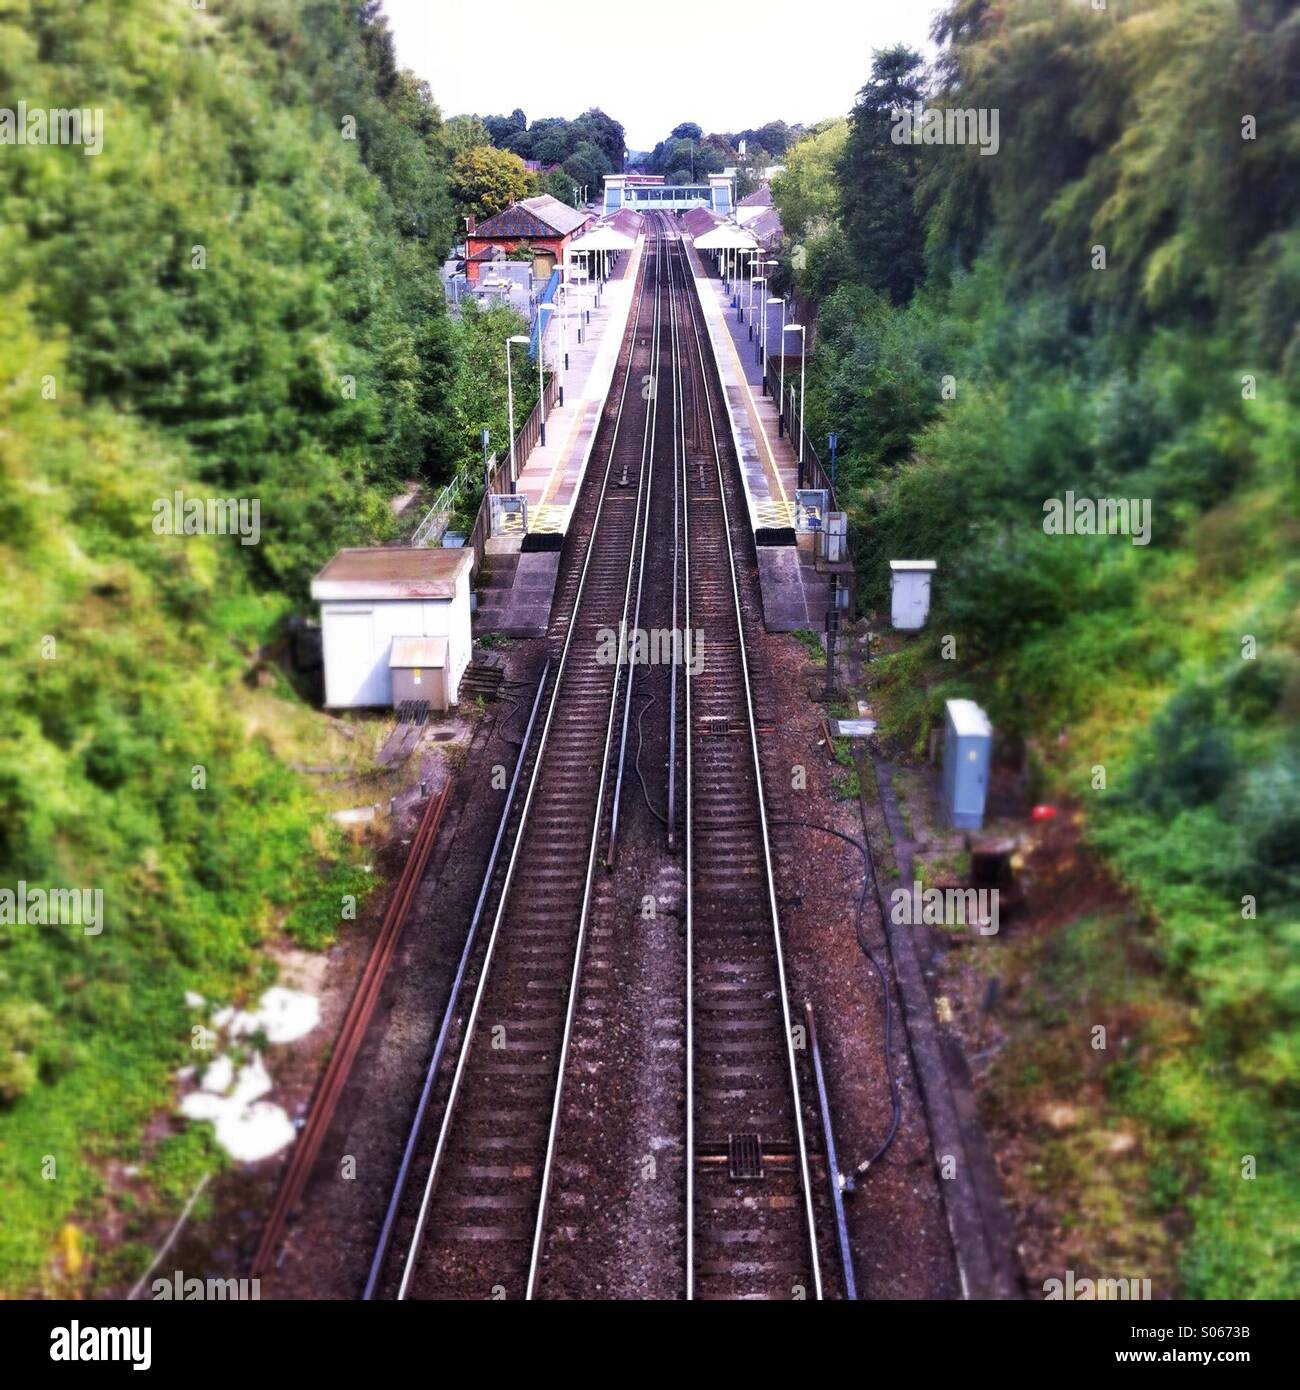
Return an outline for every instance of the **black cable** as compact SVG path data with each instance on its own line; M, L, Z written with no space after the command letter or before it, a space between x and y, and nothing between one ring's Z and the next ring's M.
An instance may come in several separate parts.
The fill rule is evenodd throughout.
M666 815L660 814L650 802L648 788L639 765L639 760L643 742L641 721L648 710L656 701L657 697L651 694L649 699L640 712L637 721L637 730L638 736L636 753L634 757L634 770L640 783L647 808L666 828L668 823Z
M875 1152L857 1166L852 1176L864 1176L870 1168L882 1158L895 1139L901 1122L901 1100L892 1054L893 1013L888 978L866 938L862 917L868 885L873 887L881 917L881 927L885 930L886 910L868 843L843 832L814 822L786 819L768 821L773 825L796 825L833 835L857 849L863 859L864 877L862 890L858 896L855 917L855 932L861 949L871 964L881 982L885 1061L891 1101L892 1115L890 1128L883 1142Z
M768 826L798 826L834 836L857 849L863 860L864 871L862 888L857 897L855 916L855 932L860 947L880 980L882 996L885 1062L890 1094L892 1115L889 1131L878 1149L855 1168L846 1185L846 1192L853 1192L853 1178L862 1176L884 1156L896 1137L901 1121L901 1099L892 1054L893 1010L890 995L888 978L866 938L862 918L868 886L874 888L884 930L886 910L873 864L869 845L844 832L814 822L788 818L768 819ZM759 828L760 822L748 822L747 828Z
M521 707L521 702L502 694L498 691L497 700L509 705L509 710L503 713L498 713L493 725L493 736L505 743L517 748L521 746L521 742L507 737L504 730L511 722Z

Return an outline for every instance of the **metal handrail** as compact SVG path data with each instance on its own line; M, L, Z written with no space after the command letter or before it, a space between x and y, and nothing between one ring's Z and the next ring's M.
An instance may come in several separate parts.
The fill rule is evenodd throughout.
M830 510L840 510L836 489L809 438L800 419L797 426L803 435L803 462L800 468L797 485L801 488L817 488L827 490ZM784 400L780 399L780 376L778 359L769 356L765 374L769 393L778 403L778 412L797 457L799 452L799 440L792 432L795 427L792 399L793 386Z
M486 541L490 534L490 511L489 494L513 491L513 480L509 478L510 457L508 452L498 463L495 453L489 459L483 496L467 543L474 551L473 568L476 572L483 559ZM514 452L518 467L522 469L540 435L540 401L516 434ZM558 396L558 378L553 370L547 378L543 395L546 411L550 412Z

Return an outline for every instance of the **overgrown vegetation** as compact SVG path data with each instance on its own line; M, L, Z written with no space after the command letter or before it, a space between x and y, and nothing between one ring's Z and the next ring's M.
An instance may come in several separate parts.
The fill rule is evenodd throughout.
M171 1073L194 1058L186 989L223 1001L274 978L260 947L275 935L319 944L337 930L342 894L361 894L368 879L353 847L328 830L319 797L276 756L277 724L303 711L287 684L255 688L255 655L306 597L306 580L336 547L388 532L387 498L401 479L442 477L462 454L471 415L436 272L453 230L438 112L424 86L398 70L377 5L346 0L211 0L202 10L158 0L110 4L49 0L0 9L0 87L30 107L103 106L103 153L89 157L76 145L7 146L0 162L0 319L0 547L6 579L0 598L0 887L102 889L102 932L90 936L73 926L0 925L0 1273L5 1292L70 1288L95 1272L95 1233L117 1162L141 1162L154 1195L175 1200L215 1158L189 1133L149 1150L141 1142L148 1117L171 1100ZM156 501L188 495L259 501L260 543L244 547L235 536L156 534Z
M1037 779L1084 807L1087 832L1153 924L1158 991L1178 1009L1149 1010L1139 1066L1108 1086L1112 1104L1141 1117L1158 1143L1163 1206L1191 1218L1181 1257L1182 1292L1192 1296L1294 1296L1300 1259L1300 1177L1288 1157L1300 1103L1300 773L1296 523L1300 450L1300 15L1270 0L1147 0L1102 11L1040 0L958 0L936 24L943 55L934 73L906 49L880 53L846 129L828 126L793 151L775 196L801 244L796 283L815 304L819 332L808 379L810 435L838 429L841 491L858 527L864 597L884 602L890 557L939 558L931 633L879 662L882 732L920 749L947 696L975 695L989 710L1006 752L1029 759ZM970 144L894 142L901 113L917 102L1000 114L996 154ZM1045 509L1067 496L1133 499L1149 507L1150 536L1050 534ZM1089 998L1115 1001L1127 986L1115 951L1090 957ZM956 638L956 660L941 660L942 635Z

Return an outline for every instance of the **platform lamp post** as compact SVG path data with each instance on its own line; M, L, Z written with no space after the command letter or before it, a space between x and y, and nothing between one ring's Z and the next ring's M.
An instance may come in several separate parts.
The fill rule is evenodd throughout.
M538 328L537 345L539 388L539 440L542 447L546 447L546 422L544 368L544 337L545 321L541 318L544 312L556 313L555 305L551 303L538 303Z
M517 479L517 471L511 357L511 347L516 344L529 345L529 339L522 335L513 335L507 339L505 344L507 373L508 416L510 474L510 489L514 490Z
M763 285L763 295L760 299L759 304L763 317L757 336L757 352L759 364L765 369L766 365L766 292L769 280L768 273L772 267L778 266L779 262L772 258L765 258L760 262L760 266L766 273L759 278L759 283Z
M764 362L764 330L766 318L766 294L769 281L769 276L765 273L751 278L751 302L750 306L751 336L755 341L757 359L762 366ZM768 268L777 264L775 260L763 258L758 261L758 268L766 272ZM755 312L762 313L762 321L755 321ZM762 291L754 292L760 285Z
M556 289L557 310L559 317L559 338L555 364L558 377L558 388L557 403L562 408L564 404L565 381L568 367L567 338L567 296L565 283L561 282Z
M798 457L800 486L803 486L804 440L804 394L806 383L806 327L800 324L790 324L784 327L784 333L799 332L801 339L801 355L799 409L800 432L798 444Z
M781 299L781 333L779 341L780 363L779 374L780 378L779 387L778 414L779 437L785 433L784 413L785 409L784 382L785 371L784 367L785 359L784 339L786 328L785 318L787 303L784 295Z
M753 309L754 299L754 285L758 262L761 252L758 247L749 249L747 266L749 282L749 300L748 339L752 342L754 335Z
M557 295L561 296L560 301L560 337L563 368L560 381L560 405L564 404L564 391L565 377L569 368L568 327L568 287L567 273L562 270L563 279L557 289Z
M782 316L784 320L784 306L785 302L783 298L773 296L766 299L764 313L762 355L763 371L762 390L764 395L768 394L767 372L768 366L768 352L767 343L769 335L769 323L770 309L778 304L782 306Z
M587 272L575 263L569 268L573 279L570 283L566 272L566 287L572 283L576 287L581 287L584 296L577 303L577 341L580 346L583 342L585 307L585 298L588 287L588 279Z
M756 247L751 252L749 265L750 275L749 318L749 340L753 341L757 335L757 324L755 319L756 287L759 282L766 283L765 277L758 276L758 272L762 266L762 248Z

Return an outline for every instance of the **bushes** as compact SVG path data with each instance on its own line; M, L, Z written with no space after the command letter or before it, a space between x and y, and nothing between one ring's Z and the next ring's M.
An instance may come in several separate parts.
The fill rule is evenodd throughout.
M89 159L76 148L26 147L0 162L5 249L0 275L0 755L0 883L103 891L103 933L89 938L74 927L0 925L0 1287L7 1293L80 1290L60 1276L56 1233L100 1217L115 1158L143 1158L140 1181L176 1199L221 1159L189 1130L154 1152L140 1143L152 1116L172 1106L175 1070L193 1060L187 989L225 1003L265 979L264 945L277 934L319 946L338 928L344 894L361 898L370 882L356 849L327 827L319 797L275 758L244 681L247 661L287 611L306 603L306 578L337 545L391 532L387 497L396 478L442 471L456 450L448 403L452 342L436 271L451 225L437 162L437 108L392 62L391 45L364 5L323 0L232 0L197 11L156 0L106 6L55 1L0 21L0 78L34 105L80 91L105 105L105 152ZM262 541L246 548L231 537L156 535L151 504L175 492L259 499ZM357 141L343 139L338 113L357 116Z
M1300 1098L1300 754L1294 614L1299 587L1293 518L1300 499L1300 339L1296 332L1300 268L1300 104L1283 78L1300 52L1300 30L1288 8L1148 0L1100 26L1074 8L1012 0L998 7L955 5L938 26L946 39L927 104L1002 110L1000 157L959 148L908 147L906 161L865 146L831 195L809 186L816 162L801 161L794 214L812 201L831 217L797 279L816 304L818 333L808 381L810 434L840 431L840 490L858 533L863 601L886 604L890 558L939 559L930 633L955 637L956 659L940 660L936 641L921 636L876 667L883 733L918 751L947 694L977 695L1002 736L1040 760L1047 793L1080 801L1087 832L1152 923L1158 1004L1143 1034L1145 1064L1112 1098L1149 1121L1162 1142L1161 1201L1194 1220L1182 1271L1188 1293L1293 1295L1300 1184L1284 1157ZM1043 502L1066 495L1150 502L1149 545L1121 536L1046 535ZM887 265L888 230L917 212L928 262L917 278L911 251ZM880 208L879 189L916 179L915 208ZM1094 995L1113 1004L1124 983L1098 969ZM1174 117L1176 92L1193 92L1194 129ZM1244 111L1279 138L1241 139ZM1258 1179L1242 1180L1243 1153L1259 1158Z

